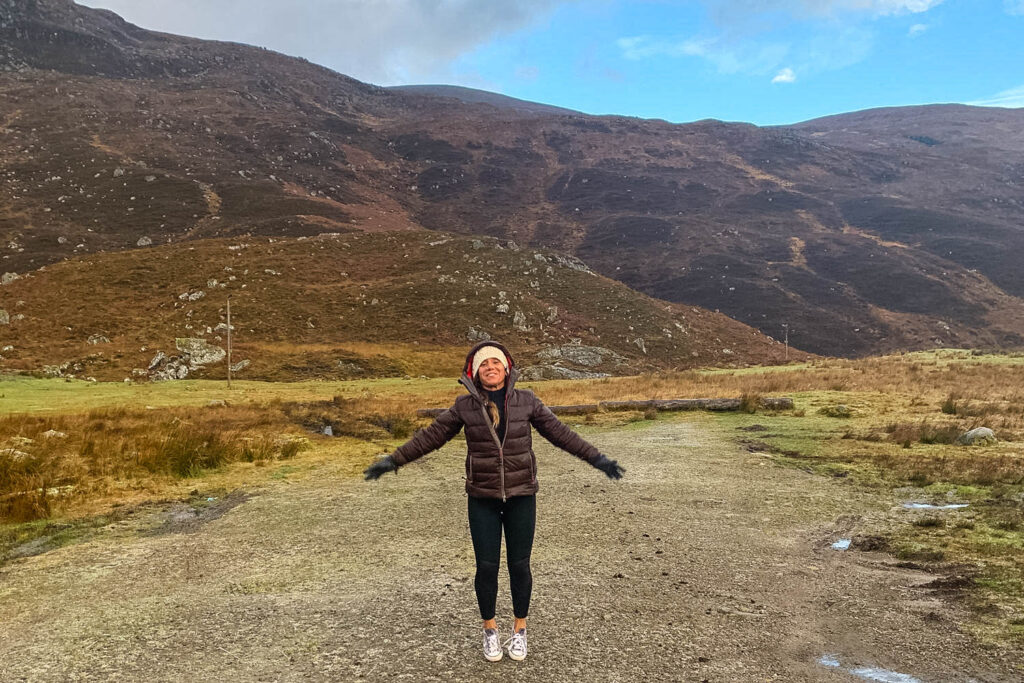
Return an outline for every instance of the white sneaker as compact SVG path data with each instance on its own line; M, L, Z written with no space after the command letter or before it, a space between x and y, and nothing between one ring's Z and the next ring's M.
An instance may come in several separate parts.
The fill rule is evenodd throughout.
M503 656L503 651L500 642L499 634L497 629L484 629L484 635L483 646L484 656L487 661L494 662L500 661Z
M504 644L507 646L510 658L516 661L521 661L525 659L527 655L527 640L526 629L524 628L513 633L512 637Z

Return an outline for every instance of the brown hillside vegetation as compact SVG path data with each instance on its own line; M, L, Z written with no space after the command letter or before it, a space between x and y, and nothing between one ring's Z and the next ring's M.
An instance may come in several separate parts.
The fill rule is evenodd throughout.
M8 0L0 5L0 121L4 143L0 150L0 249L4 272L22 273L82 253L250 233L293 238L327 231L428 229L494 237L573 253L595 271L658 298L715 309L777 338L787 323L793 345L818 353L848 355L933 346L1010 347L1024 344L1024 280L1018 264L1024 245L1024 183L1017 152L1024 146L1024 112L956 106L887 109L772 129L710 121L681 125L619 117L596 117L493 104L376 88L311 64L257 48L153 33L65 0Z
M223 348L226 344L226 302L232 297L233 360L252 363L235 374L239 379L290 379L453 374L470 342L485 335L508 340L519 353L523 367L539 361L538 352L572 343L608 349L601 365L576 369L621 374L653 369L780 362L786 357L784 346L723 315L655 300L587 270L581 263L547 250L525 249L489 238L476 240L421 230L397 233L348 233L284 239L257 237L203 240L138 250L82 256L48 266L0 288L0 307L10 312L10 325L0 327L5 367L28 372L52 365L49 373L112 380L143 376L158 350L173 357L177 338L203 338ZM226 362L210 364L206 377L225 377ZM791 360L807 355L790 349Z

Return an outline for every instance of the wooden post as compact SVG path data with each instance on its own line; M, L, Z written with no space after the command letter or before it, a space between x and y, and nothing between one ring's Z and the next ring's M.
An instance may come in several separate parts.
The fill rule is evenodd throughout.
M789 327L788 323L783 323L784 333L785 339L784 344L785 342L785 360L788 361L788 337Z
M227 301L227 386L229 390L231 387L231 375L232 357L231 316L231 311L230 304L231 298L229 294Z

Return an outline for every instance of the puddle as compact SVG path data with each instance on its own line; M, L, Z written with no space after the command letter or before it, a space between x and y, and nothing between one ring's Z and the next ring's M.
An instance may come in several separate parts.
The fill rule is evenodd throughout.
M850 547L851 539L841 539L832 544L831 547L836 550L846 550Z
M952 504L938 505L926 503L904 503L902 507L909 509L959 509L968 507L969 504Z
M881 683L924 683L920 680L910 675L887 670L875 667L844 667L835 655L824 655L818 659L818 663L829 668L841 669L863 680L874 681Z

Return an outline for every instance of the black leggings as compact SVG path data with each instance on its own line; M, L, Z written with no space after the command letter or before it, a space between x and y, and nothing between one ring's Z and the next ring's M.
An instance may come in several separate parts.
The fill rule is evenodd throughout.
M481 617L485 620L493 619L495 615L502 531L504 527L514 615L518 618L527 618L532 588L532 575L529 567L536 522L536 499L534 495L511 497L506 500L468 497L469 523L476 560L476 572L474 584Z

